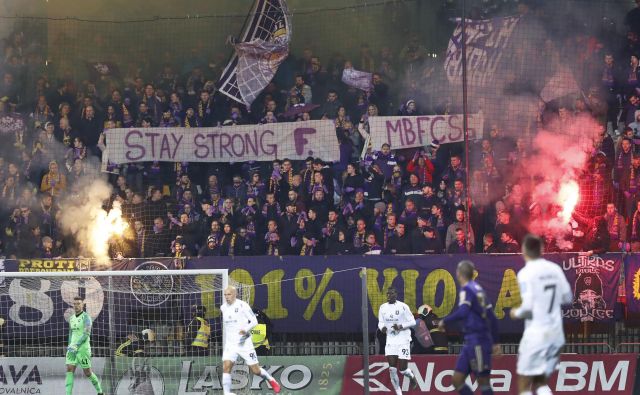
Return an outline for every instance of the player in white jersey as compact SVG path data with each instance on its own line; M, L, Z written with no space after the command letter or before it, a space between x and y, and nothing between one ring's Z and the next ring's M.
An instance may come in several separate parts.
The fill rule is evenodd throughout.
M378 315L379 321L378 327L386 336L385 356L389 365L389 371L392 384L397 395L402 395L399 378L397 373L399 369L402 374L411 380L411 389L417 388L417 381L413 373L408 367L408 361L412 358L410 357L411 341L411 333L410 328L415 326L416 321L409 307L404 303L397 300L397 291L393 288L389 288L387 292L387 303L381 304Z
M261 377L268 381L275 393L280 393L280 386L274 378L264 369L259 366L257 356L251 338L251 329L255 327L258 323L257 319L250 306L244 301L237 299L237 289L230 285L224 292L225 303L220 308L223 318L224 347L222 359L223 359L223 375L222 380L223 390L225 395L233 395L231 392L231 371L238 357L243 358L249 367L252 373Z
M525 330L519 346L517 367L519 395L532 395L534 392L539 395L548 395L552 394L551 390L548 385L548 379L557 367L561 350L565 342L561 305L570 303L572 299L572 293L571 288L560 266L542 258L542 240L536 236L528 235L523 239L522 250L526 264L524 268L519 271L517 277L522 299L522 305L511 310L510 314L512 319L525 319Z

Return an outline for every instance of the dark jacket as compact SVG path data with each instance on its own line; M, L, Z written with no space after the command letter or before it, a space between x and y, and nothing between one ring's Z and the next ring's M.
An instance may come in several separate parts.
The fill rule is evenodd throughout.
M400 237L396 234L388 239L387 245L384 251L383 250L384 254L411 254L412 252L411 240L409 236L405 234L404 236Z
M208 245L204 245L199 251L198 253L198 257L219 256L220 256L220 249L216 244L215 248L211 249Z
M586 251L592 251L596 254L601 254L607 252L610 244L610 239L609 234L606 223L605 219L600 218L596 220L596 225L592 226L590 230L587 232L585 244L583 250ZM599 223L599 221L604 221L604 222Z
M489 254L494 254L499 253L501 252L496 243L493 243L482 252Z
M412 239L412 253L417 254L439 254L443 252L442 246L442 242L438 239L437 232L435 238L428 238L423 235L420 229L416 229L414 233L415 235Z
M466 245L468 243L461 245L460 246L457 240L455 242L451 243L447 249L447 253L452 254L464 254L468 253Z
M354 253L355 251L353 244L345 241L340 241L332 239L329 239L327 244L326 255L349 255Z
M169 231L165 230L158 233L152 232L147 235L149 239L148 251L145 251L145 255L149 257L170 256L170 253L172 236Z
M501 243L499 250L500 253L521 253L520 248L518 244L514 242L512 243Z

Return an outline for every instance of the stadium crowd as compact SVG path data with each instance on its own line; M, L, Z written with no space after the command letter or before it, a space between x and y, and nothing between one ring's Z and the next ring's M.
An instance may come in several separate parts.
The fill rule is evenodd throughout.
M334 120L340 147L340 160L332 164L310 156L304 163L285 159L267 163L137 163L106 168L114 192L105 209L119 201L130 227L124 237L111 241L110 253L114 257L264 255L491 253L515 253L531 219L555 215L554 207L541 207L527 192L533 180L519 178L518 165L534 154L527 139L503 132L506 126L487 120L483 139L471 143L469 159L464 156L464 144L440 144L436 139L421 149L397 150L390 146L364 147L369 118L381 115L407 115L460 113L451 100L437 100L418 88L439 77L442 65L429 55L415 34L396 50L363 46L351 61L337 55L325 63L309 49L290 55L287 63L294 72L288 86L270 83L249 110L214 91L217 74L203 63L181 73L177 63L166 62L155 69L136 70L125 75L111 74L80 81L69 75L55 82L37 71L41 58L28 49L35 47L28 33L17 29L4 42L0 88L0 110L4 129L23 119L25 126L4 134L0 151L1 249L6 257L40 257L73 256L76 252L73 239L63 233L59 221L63 210L73 210L72 197L80 193L84 179L96 177L101 171L98 164L109 128L170 126L201 127L323 119ZM541 127L551 119L567 124L585 114L599 120L603 131L594 141L593 154L580 180L581 196L571 234L574 250L598 252L627 250L640 251L640 156L635 154L640 132L640 7L627 16L629 32L623 49L596 46L590 55L578 59L576 68L591 70L587 94L543 107L537 119ZM344 84L340 79L345 62L372 74L373 89L367 93ZM551 233L547 238L547 251L559 251ZM472 173L467 178L467 159Z

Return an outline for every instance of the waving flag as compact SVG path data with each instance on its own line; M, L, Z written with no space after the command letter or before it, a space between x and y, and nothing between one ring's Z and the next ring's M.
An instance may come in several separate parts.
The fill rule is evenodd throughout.
M239 41L233 43L235 51L217 84L220 92L234 100L249 106L272 79L281 63L285 60L289 53L289 45L291 38L291 25L285 0L256 0L249 17L250 21L246 24Z
M466 43L467 49L466 53L469 85L481 87L491 84L495 77L498 66L503 58L503 54L520 19L519 15L512 17L504 17L487 20L468 20L466 24ZM449 42L445 62L445 69L448 79L451 83L462 83L462 25L460 20Z
M372 90L373 86L372 81L372 73L361 71L351 68L346 68L343 70L342 81L347 85L368 92Z

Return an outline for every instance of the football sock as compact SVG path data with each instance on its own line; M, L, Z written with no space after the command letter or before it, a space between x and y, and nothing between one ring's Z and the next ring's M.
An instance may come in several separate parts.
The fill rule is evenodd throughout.
M397 372L397 368L393 367L390 367L389 370L390 377L392 385L396 393L396 394L401 393L399 378Z
M92 372L91 376L89 376L89 379L97 392L99 394L103 392L102 389L100 381L96 374Z
M543 385L545 386L538 387L536 391L537 395L553 395L553 394L549 386L547 385Z
M223 373L222 382L223 390L225 395L230 393L231 391L231 375L228 373Z
M412 371L408 368L403 371L399 372L403 375L412 379L414 378L414 375Z
M267 381L271 381L273 378L264 368L260 368L260 377L261 377L267 380Z
M74 378L74 373L72 372L67 372L66 375L65 385L66 389L66 395L72 395L73 390Z

